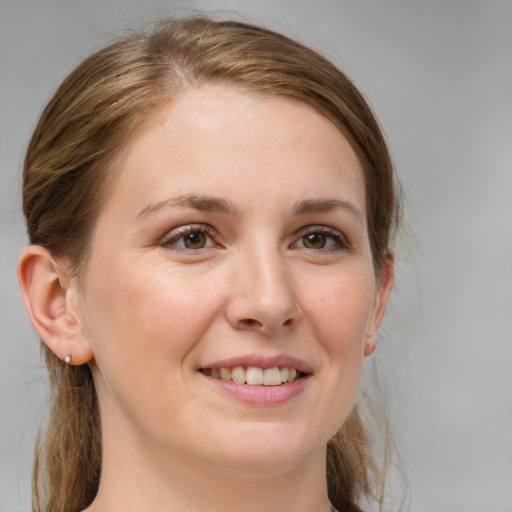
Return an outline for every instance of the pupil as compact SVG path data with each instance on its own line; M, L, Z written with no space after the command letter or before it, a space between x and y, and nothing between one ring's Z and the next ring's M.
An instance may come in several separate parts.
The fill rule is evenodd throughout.
M325 245L326 239L325 235L324 235L320 233L310 233L304 237L304 240L306 247L313 248L323 248Z
M200 248L204 247L205 244L204 235L202 232L191 232L193 233L189 233L186 237L185 242L186 247L191 248Z

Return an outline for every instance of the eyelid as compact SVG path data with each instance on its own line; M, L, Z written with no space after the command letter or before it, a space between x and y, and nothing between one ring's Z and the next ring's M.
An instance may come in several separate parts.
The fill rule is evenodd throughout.
M334 239L338 243L338 247L334 248L312 249L304 248L316 252L339 250L343 250L347 251L351 249L351 245L346 236L340 231L334 228L324 225L310 225L298 230L295 241L291 244L292 248L301 238L310 233L320 233Z
M170 247L174 250L182 252L194 253L214 247L215 245L219 246L216 241L219 235L210 224L189 224L180 226L169 231L161 240L160 245ZM317 249L312 249L304 247L299 249L305 249L314 252L324 252L340 250L347 251L351 249L351 245L345 235L340 231L334 228L324 225L309 225L300 229L294 236L294 240L290 245L291 248L295 248L297 243L306 235L310 233L319 233L325 235L337 243L337 247L332 247ZM194 232L202 232L209 238L212 245L197 249L191 249L172 245L185 235Z
M211 241L214 241L217 235L216 231L209 224L187 224L175 228L168 232L162 238L160 244L163 246L169 246L173 243L177 242L180 238L190 233L197 232L201 232L210 238ZM191 249L174 246L174 250L190 252L197 252L202 249ZM211 247L206 247L203 250Z

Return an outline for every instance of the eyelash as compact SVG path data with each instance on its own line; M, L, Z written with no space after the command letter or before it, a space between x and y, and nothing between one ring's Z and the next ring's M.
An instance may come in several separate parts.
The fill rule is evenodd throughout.
M184 244L184 237L190 234L199 233L206 235L212 242L214 237L210 233L212 230L211 226L200 224L193 224L191 225L182 226L171 231L168 237L163 240L162 246L166 247L170 247L174 250L190 253L195 253L202 249L208 249L212 247L203 247L195 249L182 246L175 245L181 238Z
M297 243L302 242L307 235L314 234L318 235L319 234L335 242L336 246L324 248L314 249L306 247L299 247L300 249L304 249L316 252L349 251L351 248L349 243L345 236L339 231L329 227L321 225L314 225L304 227L296 241L291 244L291 247L296 246Z
M302 229L297 239L288 247L308 250L316 253L338 251L349 251L351 247L346 238L342 233L330 227L319 225L312 225ZM196 253L200 250L205 249L210 249L215 244L205 247L195 248L182 247L175 245L179 240L190 234L201 233L207 236L210 240L210 242L214 242L215 236L211 234L212 227L208 225L198 224L193 224L180 227L173 230L162 242L162 246L167 247L172 247L174 250L191 253ZM321 248L317 249L305 247L297 247L297 244L304 241L305 236L319 234L335 242L336 246L334 247Z

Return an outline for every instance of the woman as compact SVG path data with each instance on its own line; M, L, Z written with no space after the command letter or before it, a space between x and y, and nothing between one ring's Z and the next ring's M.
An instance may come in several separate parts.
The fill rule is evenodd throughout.
M66 79L44 111L29 146L24 166L23 203L31 245L20 256L18 275L29 319L42 339L54 399L48 429L35 457L34 510L55 511L179 510L356 511L362 498L372 496L380 482L363 424L354 402L364 357L371 355L393 280L393 262L389 244L398 209L390 160L381 132L366 102L347 78L323 57L282 35L243 23L189 19L166 22L117 40L88 58Z

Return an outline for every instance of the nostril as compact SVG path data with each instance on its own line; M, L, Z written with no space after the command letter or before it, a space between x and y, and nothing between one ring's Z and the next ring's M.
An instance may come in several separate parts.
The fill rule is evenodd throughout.
M265 323L255 319L247 318L249 319L244 319L240 321L240 327L247 329L261 329L265 330L270 327L270 326ZM282 326L287 327L291 327L293 324L293 318L289 318L282 323Z
M241 323L247 328L258 328L262 327L262 323L260 321L253 319L243 319Z

